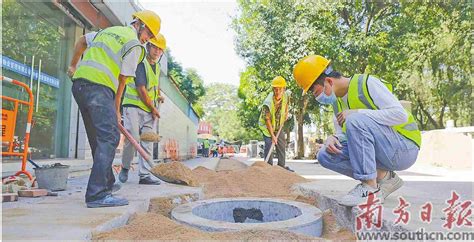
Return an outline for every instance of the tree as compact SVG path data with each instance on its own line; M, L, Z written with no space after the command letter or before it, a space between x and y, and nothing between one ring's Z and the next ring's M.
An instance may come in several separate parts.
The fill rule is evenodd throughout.
M284 77L289 85L288 88L292 93L291 97L290 112L295 115L297 122L298 157L302 157L304 153L303 136L303 125L311 122L307 108L318 107L315 101L307 96L301 96L301 90L296 85L292 77L292 66L302 57L313 52L309 51L311 45L315 46L312 36L318 36L323 30L336 31L335 19L331 14L325 13L315 15L320 19L321 28L312 28L310 18L306 17L312 10L288 0L284 1L266 1L260 2L239 0L240 14L234 19L233 26L237 33L236 50L250 67L241 75L241 86L239 90L239 96L244 99L241 113L245 116L244 121L247 127L257 127L258 123L259 107L266 96L271 90L271 81L275 76L280 75ZM338 44L326 41L315 50L331 50L332 45Z
M237 87L227 84L215 83L206 86L206 94L202 97L198 103L203 109L204 113L203 120L204 120L212 124L215 135L219 134L221 138L231 141L242 140L247 141L252 138L252 132L248 132L242 125L239 118L238 107L241 102L237 96Z
M394 92L400 99L407 99L411 101L415 118L422 129L442 128L447 115L463 125L472 124L472 77L470 68L472 7L470 1L418 2L405 1L389 3L381 1L347 1L326 2L307 0L257 1L239 0L239 14L234 18L233 27L237 33L236 50L247 63L248 67L241 75L239 95L244 101L240 112L246 126L255 126L258 108L270 85L270 80L277 75L282 75L288 80L293 99L290 109L297 119L298 137L298 146L302 148L302 126L308 122L316 122L323 126L324 134L331 130L326 122L331 122L326 108L319 106L312 98L300 95L301 91L296 85L292 77L292 67L300 58L309 54L317 54L325 56L332 60L332 66L347 76L358 73L370 73L392 83L395 87ZM298 149L298 156L302 156L304 149Z
M198 109L199 109L199 106L195 106L199 99L201 97L205 94L205 90L203 85L203 81L195 69L191 68L183 69L182 65L174 59L175 58L171 55L171 51L167 50L168 62L168 72L171 77L177 82L179 88L183 94L192 105Z

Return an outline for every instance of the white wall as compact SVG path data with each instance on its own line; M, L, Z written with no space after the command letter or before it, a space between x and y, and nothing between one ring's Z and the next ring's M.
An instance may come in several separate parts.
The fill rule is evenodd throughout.
M165 99L165 101L160 108L160 113L161 117L159 123L159 133L162 139L159 145L160 152L159 157L161 158L165 158L165 153L164 151L165 143L171 139L176 140L179 146L179 155L180 159L185 159L191 157L191 151L197 144L197 131L198 125L192 122L171 100L166 94L167 93L161 92Z

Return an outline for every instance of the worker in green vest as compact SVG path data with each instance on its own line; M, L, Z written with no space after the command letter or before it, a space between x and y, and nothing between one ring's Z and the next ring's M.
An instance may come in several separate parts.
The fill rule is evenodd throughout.
M403 185L403 180L394 172L407 169L415 163L421 143L421 134L411 113L403 108L399 101L392 93L392 88L390 84L372 75L364 74L356 74L350 77L345 77L333 69L329 60L319 55L311 55L301 59L295 66L293 72L297 84L303 89L303 93L310 92L320 104L332 105L334 112L334 122L336 134L329 136L325 142L325 146L319 151L317 159L322 166L360 181L362 181L338 202L343 205L352 206L367 202L367 198L371 194L382 202L385 198Z
M210 143L208 139L207 138L203 140L203 156L205 157L209 157L209 153Z
M85 196L86 203L88 208L123 206L128 204L128 199L112 196L112 190L115 180L112 168L112 164L120 138L118 123L121 122L120 105L126 81L135 76L137 66L145 56L144 44L159 33L161 21L158 15L152 11L145 10L133 14L133 20L130 26L118 26L110 27L100 31L87 34L81 37L75 46L72 59L67 73L71 78L73 82L72 92L82 116L92 153L93 159L93 164Z
M166 48L166 40L162 34L158 34L157 36L149 41L147 45L147 55L143 62L138 65L135 75L134 82L129 82L126 87L125 95L123 101L124 126L128 131L136 140L140 139L140 134L149 133L156 133L156 120L160 118L158 108L159 102L163 102L163 98L160 96L159 85L160 68L158 63ZM122 158L122 168L119 177L120 182L125 183L128 179L128 173L136 150L132 144L127 140L125 140ZM138 156L138 162L139 168L138 172L139 176L139 184L148 185L159 185L160 181L152 179L150 172L151 168L142 156ZM153 142L150 142L141 140L139 144L151 157L153 148Z
M289 95L286 91L286 82L284 78L279 75L272 80L272 91L266 98L260 108L261 112L259 120L259 127L262 132L265 144L264 151L264 157L265 159L270 152L270 157L268 161L269 165L273 165L273 150L270 150L273 142L276 149L278 160L278 165L288 170L292 171L289 167L285 166L286 158L286 140L283 128L284 124L288 117Z

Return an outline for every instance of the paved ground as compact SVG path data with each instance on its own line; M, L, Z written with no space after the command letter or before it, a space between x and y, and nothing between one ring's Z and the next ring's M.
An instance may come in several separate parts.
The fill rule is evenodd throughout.
M383 218L387 224L386 230L409 230L414 231L423 228L430 231L443 231L443 226L446 222L446 214L442 210L448 207L446 200L450 199L453 190L460 196L459 201L474 200L474 172L471 170L450 170L440 167L435 167L422 164L416 164L407 171L397 172L405 182L405 185L387 198L383 205ZM287 160L286 165L294 169L297 173L310 180L310 183L302 184L295 187L296 190L306 195L318 196L322 207L339 211L340 217L346 217L346 220L338 221L348 227L354 226L354 217L350 218L349 213L356 214L356 210L352 211L348 208L338 205L337 200L359 183L350 178L324 168L315 160ZM392 223L398 218L398 214L394 214L393 210L399 207L399 199L400 197L410 204L406 209L410 214L408 223L396 226ZM431 223L427 223L421 222L420 217L421 207L428 202L432 202L432 219ZM458 227L454 226L452 230L469 231L473 231L473 227L462 226ZM253 158L242 161L248 165L264 159L258 158ZM469 220L474 221L474 217L472 213ZM274 159L274 165L278 161Z
M19 198L19 202L2 203L3 212L2 217L3 222L2 240L9 240L80 240L89 239L93 231L105 231L125 224L133 213L148 211L150 198L176 196L184 194L190 194L197 197L201 197L201 188L196 188L163 183L158 186L138 185L138 176L136 170L131 172L128 182L115 194L129 199L130 204L124 207L91 209L86 208L84 201L85 189L87 185L88 175L76 177L69 177L67 190L60 192L58 197L24 198ZM217 164L217 159L196 159L187 161L192 168L197 164L212 167L212 164ZM80 167L88 161L77 161ZM80 174L74 171L73 176ZM81 170L75 168L72 170Z
M472 171L445 171L441 174L442 168L430 167L425 167L417 165L407 171L399 172L400 177L405 181L405 185L400 189L388 197L383 205L383 218L387 223L388 230L402 229L400 228L393 228L393 222L398 218L398 214L394 214L393 210L399 207L399 197L403 198L409 205L406 210L410 212L410 219L407 224L401 225L405 229L414 231L423 227L427 230L432 231L443 231L443 225L446 221L446 214L442 211L449 206L445 201L451 198L452 191L455 191L460 197L459 201L473 200L474 178ZM307 184L303 184L298 187L303 193L309 194L313 194L317 193L324 197L328 198L325 202L329 208L333 208L339 205L333 203L329 200L336 200L342 196L359 183L349 178L326 169L312 161L299 162L290 160L287 164L297 172L306 178L313 181ZM433 207L431 223L423 223L420 218L421 206L430 201ZM463 230L472 231L472 227L461 226L460 228L454 227L454 230ZM348 211L340 208L342 214ZM470 220L474 222L474 218L471 213ZM347 221L346 222L353 223L353 221Z
M202 189L166 184L155 186L138 185L138 178L135 170L130 176L130 180L117 194L130 199L130 205L125 207L98 209L86 209L84 201L84 194L88 176L85 175L90 167L90 161L67 161L76 165L71 168L75 171L68 181L68 190L60 193L60 197L26 198L20 198L19 202L2 204L3 210L3 228L2 239L36 239L34 240L47 239L74 239L81 240L90 238L92 231L102 231L125 224L131 214L138 212L145 212L148 208L150 198L186 194L200 195ZM402 196L411 206L407 208L411 213L411 219L407 225L403 225L403 229L416 230L422 226L431 231L441 231L447 217L441 210L447 207L446 200L450 198L452 189L457 192L463 200L473 199L473 182L474 176L472 171L451 171L436 167L428 167L417 165L409 170L399 173L406 182L405 186L387 199L384 205L384 219L389 223L396 218L392 211L398 204L397 197ZM337 198L343 195L358 183L348 178L337 174L322 167L313 160L288 160L287 165L312 182L296 186L295 190L307 195L317 196L322 209L331 208L338 217L338 222L350 226L354 224L351 209L337 205ZM419 206L430 201L433 205L432 224L424 224L419 221ZM184 162L192 169L198 166L203 166L210 169L215 169L219 160L215 158L199 158ZM259 159L248 159L240 156L234 158L250 165ZM14 171L19 164L3 166L5 172ZM464 230L469 229L465 227L457 230ZM395 227L390 225L389 230Z

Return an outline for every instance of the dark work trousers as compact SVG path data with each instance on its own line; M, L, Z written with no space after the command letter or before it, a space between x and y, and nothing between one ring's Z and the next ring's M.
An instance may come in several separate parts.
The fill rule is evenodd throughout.
M115 179L112 168L112 164L120 138L114 101L115 97L114 93L110 88L87 81L83 79L75 79L71 90L77 103L83 119L93 158L93 164L87 187L85 198L86 202L89 202L101 199L111 193Z
M285 133L281 130L279 137L277 137L278 142L275 146L278 159L278 165L284 168L285 166L286 159L285 155L286 142ZM272 141L271 137L267 137L264 135L265 148L264 149L264 159L266 158L270 150L271 144L272 146ZM272 152L268 161L269 165L273 165L273 150L270 152Z
M203 148L203 156L205 157L209 157L209 148Z

